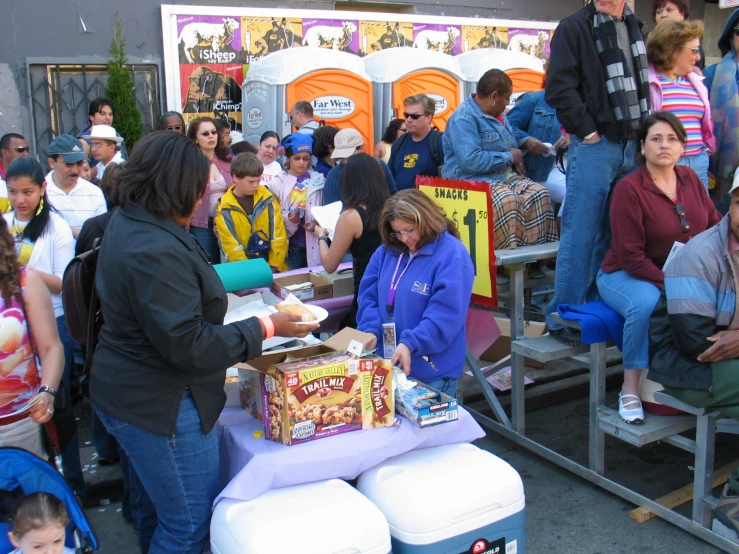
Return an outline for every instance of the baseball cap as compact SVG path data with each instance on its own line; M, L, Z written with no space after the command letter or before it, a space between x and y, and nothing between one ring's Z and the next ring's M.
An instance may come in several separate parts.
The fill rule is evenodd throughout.
M92 126L90 135L86 138L93 139L99 139L111 141L120 144L124 139L118 135L116 130L112 126L106 125L96 125Z
M235 131L231 131L230 133L232 141L232 146L239 143L243 142L246 140L241 132Z
M312 135L305 133L301 133L294 133L284 138L282 144L288 157L290 157L296 154L305 152L312 153L313 141Z
M335 148L331 156L332 159L340 159L347 158L354 154L357 147L362 146L364 143L361 133L355 129L347 128L339 131L334 138L334 144Z
M735 173L732 185L729 191L730 194L737 190L739 190L739 170L736 170Z
M77 163L88 158L86 155L79 140L71 135L65 134L59 136L50 143L49 150L50 155L56 154L61 155L65 162L70 163Z

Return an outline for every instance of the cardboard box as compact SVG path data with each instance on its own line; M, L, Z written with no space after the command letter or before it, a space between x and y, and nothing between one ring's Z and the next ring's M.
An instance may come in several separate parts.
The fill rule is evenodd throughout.
M407 418L410 422L419 427L423 428L448 422L454 421L458 419L458 403L456 398L452 397L425 384L418 384L413 390L420 386L426 391L430 391L435 394L435 398L429 398L417 403L412 399L406 396L404 402L403 393L398 386L395 392L395 406L397 412Z
M499 318L495 317L496 321L501 331L501 336L481 355L480 359L486 361L494 362L503 358L511 353L511 331L510 320L507 318ZM530 321L525 323L524 335L528 338L535 338L543 335L546 330L546 323ZM526 357L523 363L527 366L535 368L542 368L544 364Z
M353 340L360 344L360 351L374 342L376 336L351 329L344 329L322 344L266 354L245 364L238 364L242 406L254 417L264 422L266 438L289 445L301 443L356 430L392 425L394 417L394 400L392 394L392 374L389 362L372 356L358 360L345 352ZM257 393L261 401L254 405Z
M354 296L354 280L352 268L346 268L346 269L332 273L318 272L318 275L330 281L333 287L333 297Z
M333 297L333 285L329 279L317 273L306 272L306 273L275 278L271 287L272 292L281 299L285 299L291 292L295 297L304 302L308 302L325 299ZM283 287L305 282L309 281L313 283L314 287L295 291L289 291Z

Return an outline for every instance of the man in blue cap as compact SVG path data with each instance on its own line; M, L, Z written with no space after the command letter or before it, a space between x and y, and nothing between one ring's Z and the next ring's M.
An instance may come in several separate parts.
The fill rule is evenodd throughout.
M76 240L84 221L90 218L104 213L108 210L105 199L101 189L88 181L80 177L83 162L87 157L79 140L71 135L60 135L50 144L48 163L51 170L46 176L47 192L50 202L68 223Z

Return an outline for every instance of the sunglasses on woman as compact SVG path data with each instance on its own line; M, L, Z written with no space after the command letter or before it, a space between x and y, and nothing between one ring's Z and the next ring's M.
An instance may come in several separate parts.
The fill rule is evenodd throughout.
M693 54L694 55L700 55L700 47L697 47L693 48L688 48Z
M207 131L200 133L200 135L205 137L210 136L214 136L218 135L218 131L217 130L213 130L211 131Z
M680 222L684 233L688 233L690 230L690 223L686 216L685 210L681 202L674 205L677 213L680 218Z

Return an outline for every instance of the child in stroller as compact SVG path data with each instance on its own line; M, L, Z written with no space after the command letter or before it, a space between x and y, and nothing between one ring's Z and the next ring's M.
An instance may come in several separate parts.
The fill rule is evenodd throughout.
M0 449L0 554L39 552L46 554L87 554L97 550L98 544L81 508L69 487L53 465L24 450L6 447ZM37 549L33 546L51 539L52 547ZM44 541L34 542L40 535L35 531L42 531ZM23 539L32 540L30 548ZM61 543L54 543L59 537L63 539ZM65 529L64 536L59 533L61 528Z
M19 554L35 552L41 552L45 554L75 554L74 550L65 546L66 530L69 520L65 506L57 497L48 493L38 492L21 498L17 504L11 517L11 529L8 535L11 542L16 548L11 554Z

